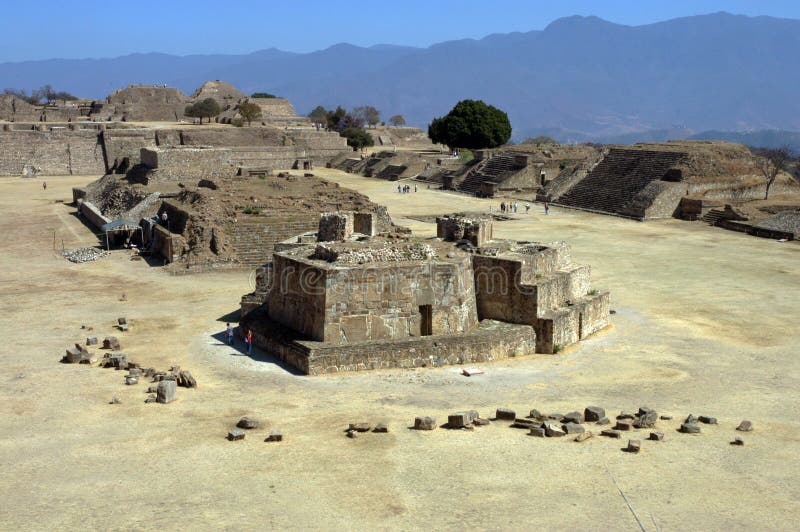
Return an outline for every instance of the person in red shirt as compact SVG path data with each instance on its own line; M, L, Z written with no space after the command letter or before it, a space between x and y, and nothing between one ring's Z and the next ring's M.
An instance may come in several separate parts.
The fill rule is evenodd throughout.
M252 331L248 329L247 335L246 336L247 350L247 354L250 355L252 350Z

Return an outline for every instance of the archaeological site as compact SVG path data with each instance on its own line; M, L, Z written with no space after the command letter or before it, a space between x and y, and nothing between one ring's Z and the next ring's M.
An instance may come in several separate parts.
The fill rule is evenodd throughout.
M335 45L317 52L291 53L272 48L245 55L224 53L226 40L269 39L287 25L315 46L311 9L266 7L215 6L216 17L170 19L171 4L145 3L123 16L103 17L110 7L69 8L60 32L64 48L76 30L112 48L106 24L154 40L162 18L179 40L190 27L220 53L180 56L138 53L123 58L0 63L0 96L1 332L4 342L0 457L7 470L0 480L2 529L464 530L791 530L800 498L798 387L800 340L800 159L793 149L750 143L742 113L770 126L754 95L772 80L724 78L741 89L740 135L696 135L680 121L684 107L704 120L715 108L716 92L659 66L656 55L689 64L696 45L658 47L674 31L688 43L701 30L619 25L579 16L540 30L417 47ZM612 60L610 50L631 36L641 39L647 66L623 76L629 57ZM674 77L694 89L655 119L642 118L649 100L674 98ZM713 35L736 28L737 43L755 32L745 17L722 22ZM326 15L324 24L367 33L350 5L347 20ZM611 115L598 102L609 78L623 110ZM659 81L650 98L631 96L636 75ZM604 36L571 63L577 40L595 30ZM433 5L422 11L408 4L416 27L438 19ZM45 69L71 95L38 82ZM569 98L575 85L590 85L580 105ZM499 59L528 54L531 64L510 66ZM521 123L531 108L540 108L541 123ZM678 124L663 130L637 133L644 124ZM482 5L483 24L503 9ZM51 34L31 26L30 44ZM738 70L742 56L718 54ZM447 16L460 19L466 6L453 6ZM764 138L794 138L778 129Z

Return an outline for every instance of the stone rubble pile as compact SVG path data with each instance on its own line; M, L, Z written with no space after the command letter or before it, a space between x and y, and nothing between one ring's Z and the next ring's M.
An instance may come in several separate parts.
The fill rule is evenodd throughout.
M107 251L91 247L86 247L73 250L63 251L62 254L66 259L74 263L81 263L90 262L109 255Z
M437 253L429 244L419 243L400 245L390 245L385 243L380 247L367 247L359 249L337 249L318 243L313 255L309 258L331 262L336 262L340 264L354 264L383 263L428 260L437 258Z

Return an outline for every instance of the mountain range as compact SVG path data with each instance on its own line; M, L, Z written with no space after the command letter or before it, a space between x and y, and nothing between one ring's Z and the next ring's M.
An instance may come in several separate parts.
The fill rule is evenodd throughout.
M800 20L713 13L639 26L618 25L595 17L569 17L556 20L542 30L444 42L426 48L386 45L359 47L343 43L313 53L293 53L272 48L244 55L202 55L178 56L158 53L138 54L106 59L62 59L0 63L0 87L32 89L47 84L83 97L102 98L114 90L132 83L164 83L190 93L208 79L226 80L244 92L269 92L289 98L303 115L315 107L374 105L386 116L404 114L409 125L426 126L432 118L446 114L455 103L463 98L481 99L508 112L516 141L548 131L561 140L601 140L678 134L686 137L702 131L800 130Z

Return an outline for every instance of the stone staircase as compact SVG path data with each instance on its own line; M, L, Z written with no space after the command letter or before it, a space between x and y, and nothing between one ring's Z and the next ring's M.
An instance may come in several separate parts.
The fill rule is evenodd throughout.
M725 219L726 217L724 210L720 209L711 209L704 215L700 218L711 225L716 225L721 219Z
M260 266L272 260L272 255L275 244L305 232L317 230L318 224L318 217L311 217L307 220L291 220L268 218L262 220L256 217L252 219L240 219L236 224L232 224L231 233L233 246L239 263L244 267L253 267Z
M499 153L488 159L479 162L471 169L460 183L455 184L455 188L462 192L477 195L483 182L500 182L510 174L523 168L515 163L515 154L511 152Z
M554 200L554 203L588 210L617 214L624 214L626 206L651 182L662 179L668 170L680 162L687 154L680 152L652 151L646 150L612 148L606 156L583 178L562 195Z

